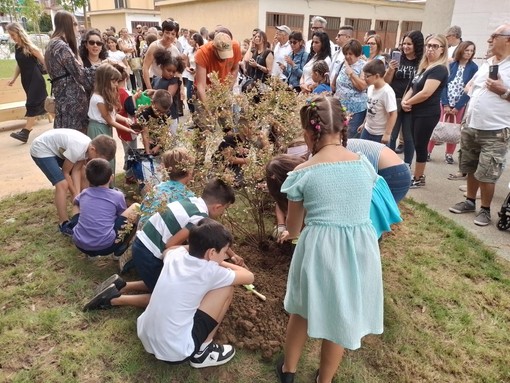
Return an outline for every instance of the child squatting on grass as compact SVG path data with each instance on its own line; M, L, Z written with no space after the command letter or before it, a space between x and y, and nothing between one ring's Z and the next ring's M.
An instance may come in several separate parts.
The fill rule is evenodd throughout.
M66 236L73 236L73 231L68 219L67 204L67 194L69 190L72 200L81 192L81 179L83 166L88 159L101 158L111 161L115 156L116 144L114 139L106 135L99 135L92 140L84 134L73 129L55 129L43 133L32 142L30 153L35 163L43 172L55 188L55 204L59 221L59 231Z
M163 267L162 252L171 247L181 245L188 239L190 229L206 216L215 219L219 218L230 205L235 202L234 189L217 178L206 184L201 198L193 197L170 203L151 216L142 229L138 231L132 245L133 261L137 271L142 280L133 282L125 282L116 274L110 277L99 286L94 297L85 305L84 310L103 309L125 305L145 308L148 304L157 281ZM244 260L229 248L226 252L226 256L230 258L236 265L244 266ZM133 292L143 292L143 294L130 295Z
M186 187L193 177L193 169L195 162L195 158L184 148L176 148L163 153L161 158L164 169L169 180L162 182L155 186L153 190L147 192L142 202L140 209L140 214L139 229L142 229L144 224L150 217L160 209L165 207L169 203L191 197L195 197L195 194Z
M136 231L139 204L135 203L127 208L124 195L120 191L108 188L114 174L113 173L110 163L103 159L98 158L87 162L85 173L90 186L82 191L74 200L74 205L78 207L80 212L72 220L78 222L73 230L73 241L79 250L91 257L106 255L113 253L115 257L119 257L127 250L130 240Z
M146 154L159 155L162 147L162 143L170 133L167 126L167 120L168 120L173 98L169 92L165 90L160 89L150 92L151 98L151 105L144 108L137 115L137 122L141 125L142 141ZM149 128L150 119L156 119L158 128L157 131L151 130Z
M226 363L234 357L235 349L230 345L220 345L213 342L213 338L231 303L233 296L233 286L253 283L254 275L245 268L224 261L227 252L232 241L232 236L221 224L209 218L203 218L197 225L190 228L189 239L189 251L184 247L166 250L163 255L163 268L155 287L150 302L145 311L137 320L137 333L146 351L152 354L158 359L173 364L178 364L188 361L193 368L218 366Z

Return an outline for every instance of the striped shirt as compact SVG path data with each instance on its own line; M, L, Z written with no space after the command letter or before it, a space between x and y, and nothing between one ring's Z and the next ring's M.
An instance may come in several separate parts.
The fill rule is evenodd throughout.
M160 259L162 258L162 252L165 250L167 241L174 235L184 228L189 228L193 225L195 225L202 219L208 216L208 209L205 202L202 198L193 197L169 203L163 211L156 213L150 217L141 230L137 232L137 237L154 256Z

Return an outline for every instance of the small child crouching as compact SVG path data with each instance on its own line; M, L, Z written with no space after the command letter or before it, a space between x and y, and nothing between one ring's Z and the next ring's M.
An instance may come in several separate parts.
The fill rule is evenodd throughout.
M163 259L164 265L151 297L150 302L145 311L137 320L137 333L146 351L154 355L157 359L176 364L188 361L192 367L199 368L222 365L232 359L235 353L233 346L213 343L213 338L228 309L233 296L233 286L253 283L254 275L245 268L224 261L232 239L231 234L219 223L209 218L204 218L197 225L190 228L189 241L189 252L184 246L166 251Z
M90 186L82 191L74 200L74 204L79 207L80 213L72 218L78 222L73 230L73 242L80 251L92 257L107 255L113 253L115 257L120 257L126 250L135 232L138 215L139 204L133 204L127 208L124 196L120 191L109 188L113 173L110 163L104 159L97 158L90 160L86 166L86 177Z

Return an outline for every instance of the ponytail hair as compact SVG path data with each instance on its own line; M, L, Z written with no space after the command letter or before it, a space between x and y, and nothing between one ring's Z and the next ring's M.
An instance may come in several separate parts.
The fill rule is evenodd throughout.
M312 72L318 73L321 77L322 75L323 79L322 83L330 84L329 69L329 67L327 63L323 60L317 60L312 67Z

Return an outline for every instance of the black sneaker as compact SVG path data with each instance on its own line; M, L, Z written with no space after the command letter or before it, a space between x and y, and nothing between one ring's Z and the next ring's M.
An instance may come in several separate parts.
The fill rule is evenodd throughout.
M66 236L71 237L73 236L73 229L70 227L69 222L70 221L66 221L61 224L58 225L59 229L59 230L62 234Z
M30 130L24 129L23 129L18 132L14 132L10 134L10 137L14 138L24 143L26 143L28 140L30 132Z
M425 186L425 176L423 175L417 179L413 177L412 181L411 179L411 183L410 187L411 189L418 188L424 186Z
M293 383L294 381L295 373L285 372L284 373L282 367L283 369L284 360L282 359L277 363L276 368L276 372L280 383Z
M118 274L114 274L100 284L98 286L95 290L94 294L97 295L102 291L104 290L112 284L114 284L118 291L122 290L126 285L127 284Z
M83 311L86 311L100 309L108 309L112 307L111 302L112 298L118 298L121 294L113 283L105 289L101 291L97 294L84 306Z
M220 345L216 343L210 343L204 351L197 353L190 358L190 365L195 368L202 368L222 365L226 363L232 359L235 354L235 350L233 346L229 345Z

